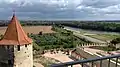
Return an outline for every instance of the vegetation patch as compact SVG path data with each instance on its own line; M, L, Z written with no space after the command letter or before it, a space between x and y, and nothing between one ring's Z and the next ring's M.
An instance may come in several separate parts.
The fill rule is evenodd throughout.
M85 43L89 43L90 42L83 39L77 37L73 35L74 34L70 31L64 30L63 28L57 27L53 27L52 31L53 30L57 32L58 33L54 33L42 34L30 34L29 37L31 37L33 39L34 43L34 49L37 50L43 49L44 50L50 49L61 48L75 48L77 44Z
M120 37L120 35L116 35L108 34L98 34L94 35L87 35L87 36L95 38L101 40L106 41L110 41L116 38Z
M111 43L115 45L119 43L120 43L120 37L118 38L116 38L111 41Z
M115 48L117 47L111 46L92 46L88 48L90 48L97 49L105 51L113 51L120 50Z
M116 32L120 32L120 24L118 23L114 23L114 22L112 23L108 23L103 21L104 22L100 22L94 21L96 22L92 21L94 22L90 21L92 22L82 21L74 21L76 22L67 23L63 23L63 25L77 28L86 29L91 30L104 31Z

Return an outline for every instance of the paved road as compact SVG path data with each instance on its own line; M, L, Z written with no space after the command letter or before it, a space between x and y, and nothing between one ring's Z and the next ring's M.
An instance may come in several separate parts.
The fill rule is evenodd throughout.
M89 41L96 43L107 43L105 42L100 40L90 37L80 34L80 32L81 31L70 28L64 27L64 29L68 30L73 31L73 33L75 36L84 38Z

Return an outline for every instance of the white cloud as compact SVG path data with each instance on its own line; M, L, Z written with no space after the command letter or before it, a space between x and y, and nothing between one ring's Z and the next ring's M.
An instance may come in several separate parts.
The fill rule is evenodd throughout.
M3 15L0 16L1 19L7 17L10 15L11 15L12 9L15 8L18 16L20 17L35 18L33 17L45 19L52 18L59 18L57 19L66 18L74 18L72 17L77 18L84 19L91 18L95 19L95 18L99 19L98 18L102 19L103 15L104 17L103 19L107 18L105 19L113 18L113 20L115 15L116 17L116 18L120 16L120 0L0 0L0 11L2 15L3 13ZM2 16L4 15L4 17Z
M120 12L120 4L111 6L101 9L101 11L108 12L114 12L115 13Z

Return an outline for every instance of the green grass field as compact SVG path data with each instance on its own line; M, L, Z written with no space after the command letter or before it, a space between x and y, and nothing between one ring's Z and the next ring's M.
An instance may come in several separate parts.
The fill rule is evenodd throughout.
M92 46L88 48L90 48L97 49L105 51L113 51L120 50L115 48L116 47L110 46Z
M86 35L90 37L91 37L104 41L110 41L116 38L120 37L120 35L116 35L108 34L97 34L95 35Z

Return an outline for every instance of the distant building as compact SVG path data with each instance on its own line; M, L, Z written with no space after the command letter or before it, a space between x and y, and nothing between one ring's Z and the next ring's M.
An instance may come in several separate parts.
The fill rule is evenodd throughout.
M14 13L13 16L4 35L1 41L0 42L0 67L33 67L33 60L32 45L32 39L29 38L23 30L18 20L17 19L17 18Z

